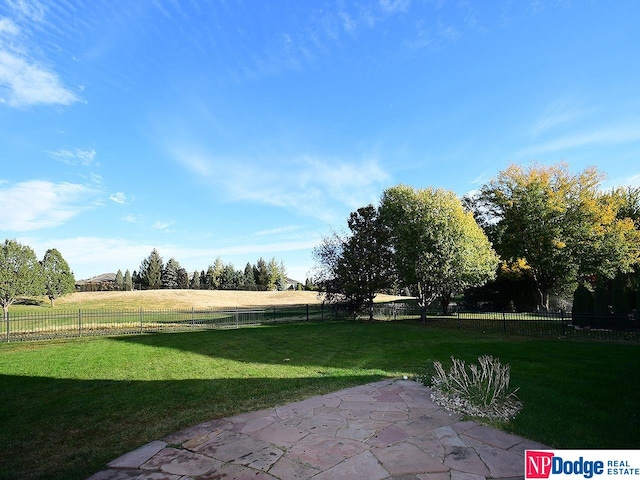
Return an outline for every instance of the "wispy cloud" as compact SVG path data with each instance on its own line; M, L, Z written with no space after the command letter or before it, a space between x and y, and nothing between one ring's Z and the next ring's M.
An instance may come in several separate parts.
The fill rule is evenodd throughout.
M269 256L291 252L303 251L315 247L321 240L321 236L309 235L304 239L269 243L237 243L232 246L213 246L206 248L183 247L168 243L135 242L127 239L119 238L84 236L69 238L49 238L45 240L34 237L24 237L17 239L32 247L41 259L47 249L54 248L59 250L74 272L77 279L86 278L103 273L138 269L142 261L155 247L164 260L174 257L190 272L204 269L219 256L227 263L234 260L238 262L256 261L255 255Z
M69 105L79 100L78 96L66 87L55 71L34 57L34 49L29 44L28 33L11 19L3 18L0 22L0 102L13 107L23 107L35 105L52 104ZM38 1L16 0L8 2L17 18L26 22L42 22L45 15L45 8Z
M575 98L562 98L549 105L541 114L531 127L530 131L533 136L537 136L547 132L570 124L580 120L593 111L591 109L581 106L581 101Z
M109 199L114 202L120 204L125 204L127 203L127 199L126 195L122 192L117 192L110 195Z
M93 162L97 152L93 149L79 149L77 148L73 150L63 149L46 152L52 157L68 165L75 165L90 166Z
M48 181L32 180L15 184L11 186L2 185L0 189L0 230L23 232L61 225L82 212L90 208L88 200L94 193L91 189L84 185L67 183L53 183Z
M167 231L168 228L174 224L174 222L172 221L165 221L157 220L152 226L153 229L158 230L162 230Z
M297 231L302 227L298 226L290 225L292 226L287 226L255 232L253 235L256 236L270 236L277 235L285 233L291 233Z
M8 0L7 2L16 13L21 16L36 22L40 22L44 20L46 9L38 0Z
M368 203L376 201L382 189L390 179L389 175L378 163L375 159L365 159L357 161L307 155L287 161L266 159L257 162L243 158L220 158L199 153L192 157L192 149L178 149L173 150L177 160L201 179L223 192L225 198L230 201L249 201L281 207L296 211L301 214L332 222L337 210L342 212L344 206L354 209ZM336 208L337 203L342 208Z
M613 127L606 127L588 132L571 134L538 144L522 150L519 153L520 156L532 156L588 146L615 145L640 141L640 124L626 124Z
M410 0L379 0L380 7L384 12L389 13L406 12L411 4Z

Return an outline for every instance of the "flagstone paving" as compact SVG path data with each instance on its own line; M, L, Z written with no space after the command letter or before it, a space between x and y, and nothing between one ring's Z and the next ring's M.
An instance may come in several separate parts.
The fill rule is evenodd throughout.
M303 479L324 480L356 479L375 480L460 480L513 479L524 478L524 449L549 449L549 447L469 421L462 421L459 415L448 412L433 402L427 387L409 380L387 380L335 392L274 408L203 423L148 444L109 463L106 469L91 476L88 480L287 480Z

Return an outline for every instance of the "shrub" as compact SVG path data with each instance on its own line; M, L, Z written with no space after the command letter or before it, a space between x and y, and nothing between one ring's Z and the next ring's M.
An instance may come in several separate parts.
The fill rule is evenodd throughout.
M451 357L452 365L450 371L446 373L441 363L437 361L433 363L435 372L431 378L432 399L438 404L452 411L478 417L503 420L508 420L516 416L522 408L522 404L517 398L515 394L518 389L509 390L510 372L510 365L502 365L498 359L491 356L480 356L478 365L471 364L467 367L464 361Z

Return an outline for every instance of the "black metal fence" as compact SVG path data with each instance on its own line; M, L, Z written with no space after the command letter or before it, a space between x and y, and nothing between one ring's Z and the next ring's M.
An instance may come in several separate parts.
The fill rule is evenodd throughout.
M546 313L502 312L468 312L459 311L446 316L438 312L427 312L426 326L497 333L508 335L530 336L537 337L640 342L640 320L636 314L628 315L572 315L564 312ZM421 313L419 308L409 305L387 304L376 307L374 314L377 320L413 320L420 319Z
M118 335L215 329L226 329L289 322L334 320L348 317L341 305L307 304L303 305L221 309L178 309L96 310L50 310L38 312L11 312L4 324L0 339L7 342L16 341L103 335ZM612 315L594 315L574 316L564 313L456 312L446 316L436 312L427 312L426 326L536 337L640 342L640 320L637 315L616 316ZM413 321L421 319L421 310L413 305L400 303L376 304L373 317L379 321L409 320Z
M10 313L4 324L3 339L5 342L99 335L118 335L214 329L224 329L278 323L328 319L337 317L337 311L322 304L318 305L278 306L225 309L166 309L108 310L58 310L38 312L22 312Z

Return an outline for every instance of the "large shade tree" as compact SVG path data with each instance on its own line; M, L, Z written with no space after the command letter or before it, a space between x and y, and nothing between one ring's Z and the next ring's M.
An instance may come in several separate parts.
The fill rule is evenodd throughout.
M366 308L369 315L369 320L373 320L373 304L376 294L381 290L390 286L393 280L390 243L388 229L381 221L378 210L372 204L351 213L347 223L350 230L349 234L341 235L334 233L329 237L323 239L322 243L313 250L317 266L317 274L316 281L320 283L323 292L329 301L345 302L354 313Z
M3 308L5 322L8 317L8 308L20 296L29 296L42 294L44 290L44 285L41 265L36 256L34 251L29 247L21 244L14 240L7 239L0 247L0 302Z
M573 175L564 163L546 167L533 164L527 168L513 164L486 184L474 198L468 202L493 241L499 254L508 262L525 262L533 278L540 310L548 310L551 293L561 291L563 287L574 286L577 281L589 275L602 275L612 278L617 271L627 271L637 258L637 249L634 245L635 228L631 219L618 217L619 204L601 192L600 185L604 176L593 167Z
M53 308L56 299L65 294L73 292L75 288L75 278L68 264L60 252L56 249L49 249L45 254L41 264L45 289L45 293L49 299Z
M494 278L499 260L484 232L477 224L472 214L464 209L462 203L453 192L430 188L417 190L404 184L385 190L381 201L380 214L384 223L390 229L391 243L394 250L395 264L400 281L417 297L424 322L427 306L439 297L444 310L453 295L468 288L481 285Z

